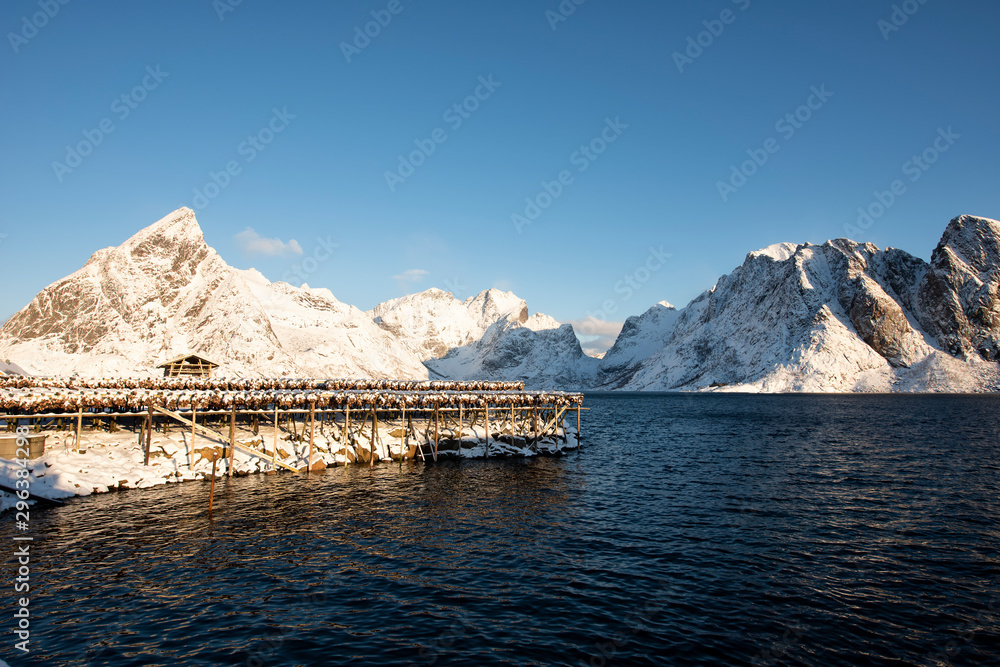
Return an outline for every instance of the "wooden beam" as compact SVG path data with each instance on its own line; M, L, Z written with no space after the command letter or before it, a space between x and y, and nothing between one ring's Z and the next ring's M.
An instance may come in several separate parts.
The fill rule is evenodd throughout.
M485 415L485 431L486 437L485 454L486 458L489 458L490 446L490 435L489 412L489 404L487 403L484 413Z
M556 409L554 417L548 422L543 425L542 432L543 437L553 425L557 424L565 408L561 409ZM556 428L556 433L558 430Z
M400 421L401 425L400 446L399 466L402 470L402 465L406 450L405 442L407 434L406 423L406 407L404 403L402 407L401 419Z
M371 451L370 454L370 468L374 468L375 452L377 445L377 427L378 429L377 415L374 406L371 413L372 419Z
M228 470L228 477L232 478L234 465L235 449L235 427L236 405L234 400L230 417L230 452Z
M348 461L347 452L347 447L350 442L350 410L349 405L346 406L345 423L342 440L343 440L345 463L345 468Z
M149 459L151 444L151 435L153 426L152 422L153 418L153 408L151 404L148 406L147 427L146 439L144 451L144 465L149 465Z
M82 420L83 410L81 405L78 411L77 416L76 435L74 443L74 448L78 450L80 447L80 441L82 426Z
M438 459L439 430L439 414L438 407L435 405L434 416L435 436L433 454L433 459L436 463Z
M192 419L191 442L189 456L189 470L193 470L193 462L194 446L196 434L196 408L192 407Z
M152 407L155 411L170 417L187 425L193 425L198 431L218 439L220 443L225 443L223 436L200 425L196 425L192 422L179 414L163 408L157 407ZM266 447L264 454L256 450L239 443L235 443L235 448L239 449L245 453L260 458L266 458ZM272 454L271 460L278 466L294 472L299 471L295 468L275 459Z
M307 465L307 473L311 472L313 453L314 432L315 418L315 400L309 402L310 408L310 413L309 411L310 421L309 446L309 453Z

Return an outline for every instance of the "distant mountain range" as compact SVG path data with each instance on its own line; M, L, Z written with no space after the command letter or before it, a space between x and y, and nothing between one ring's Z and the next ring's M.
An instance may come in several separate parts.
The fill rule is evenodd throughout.
M83 268L44 289L0 329L0 359L10 359L33 374L149 375L160 362L191 351L220 363L223 375L524 380L529 386L642 390L843 391L997 391L1000 381L1000 222L964 215L950 222L929 264L902 251L839 239L820 245L779 244L748 254L743 264L681 310L663 302L627 320L615 344L602 359L585 356L571 326L539 313L530 316L526 302L511 293L492 289L461 301L438 288L388 301L367 312L338 301L329 290L272 283L257 271L231 268L206 242L192 211L183 207L143 230L118 247L97 251Z

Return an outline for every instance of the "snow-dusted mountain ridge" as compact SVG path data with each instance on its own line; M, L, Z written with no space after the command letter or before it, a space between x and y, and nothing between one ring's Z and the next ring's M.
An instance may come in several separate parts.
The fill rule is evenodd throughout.
M638 317L629 318L616 342L601 362L597 384L606 388L641 390L725 388L749 391L988 391L997 389L1000 345L1000 222L973 216L959 216L949 224L929 264L896 248L884 249L839 238L821 245L780 243L747 255L743 264L680 311L658 305Z
M1000 222L966 215L950 221L929 263L900 250L836 239L820 245L781 243L747 254L744 263L682 309L663 301L626 321L613 347L600 360L584 355L572 327L539 313L530 314L524 299L494 288L462 301L437 288L387 301L366 312L338 300L330 290L270 282L258 271L234 269L208 246L192 211L183 207L144 229L119 246L100 250L79 270L45 288L0 329L0 359L9 359L31 373L55 375L156 375L156 364L190 351L221 363L223 375L438 379L522 379L531 387L649 390L840 391L997 391L1000 381Z
M539 314L529 317L526 303L512 293L492 289L463 301L436 289L386 302L367 313L337 300L330 290L271 283L259 271L232 269L206 242L193 212L183 207L135 234L122 245L97 251L83 268L44 289L0 329L0 357L18 361L31 373L54 375L153 375L157 364L184 353L195 352L221 364L220 374L243 376L299 376L422 379L440 376L424 364L460 348L474 373L482 366L497 368L497 374L534 384L541 380L540 362L519 366L519 371L500 372L501 363L465 349L490 331L491 339L521 341L530 349L538 336L538 349L558 356L544 330L559 325ZM574 338L564 340L573 358L580 349ZM462 367L454 367L454 377L464 377Z

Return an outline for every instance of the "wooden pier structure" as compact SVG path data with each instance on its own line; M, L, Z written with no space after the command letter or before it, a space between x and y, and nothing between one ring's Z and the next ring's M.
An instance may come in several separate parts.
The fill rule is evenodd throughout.
M414 459L428 462L455 455L511 455L517 452L554 453L579 447L583 394L557 391L526 391L522 382L271 379L226 379L199 377L111 379L0 377L0 417L11 431L26 419L36 433L46 429L74 430L77 445L85 422L93 429L119 430L123 424L136 432L148 465L154 430L182 429L190 433L191 452L197 439L211 444L211 462L222 461L230 477L236 469L235 458L239 453L242 460L256 459L260 470L312 470L332 465ZM187 466L194 470L194 456L190 453ZM260 432L270 427L270 439Z

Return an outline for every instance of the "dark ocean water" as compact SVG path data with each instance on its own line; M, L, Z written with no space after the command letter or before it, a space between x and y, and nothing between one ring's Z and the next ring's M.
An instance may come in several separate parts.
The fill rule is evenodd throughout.
M1000 397L655 395L595 394L587 397L583 451L559 458L471 461L330 469L320 474L247 477L217 486L214 517L207 517L207 482L76 499L63 508L32 511L31 653L20 655L7 621L0 655L14 665L492 665L1000 665ZM7 557L6 619L13 608L14 558ZM13 516L4 514L0 536L12 546Z

